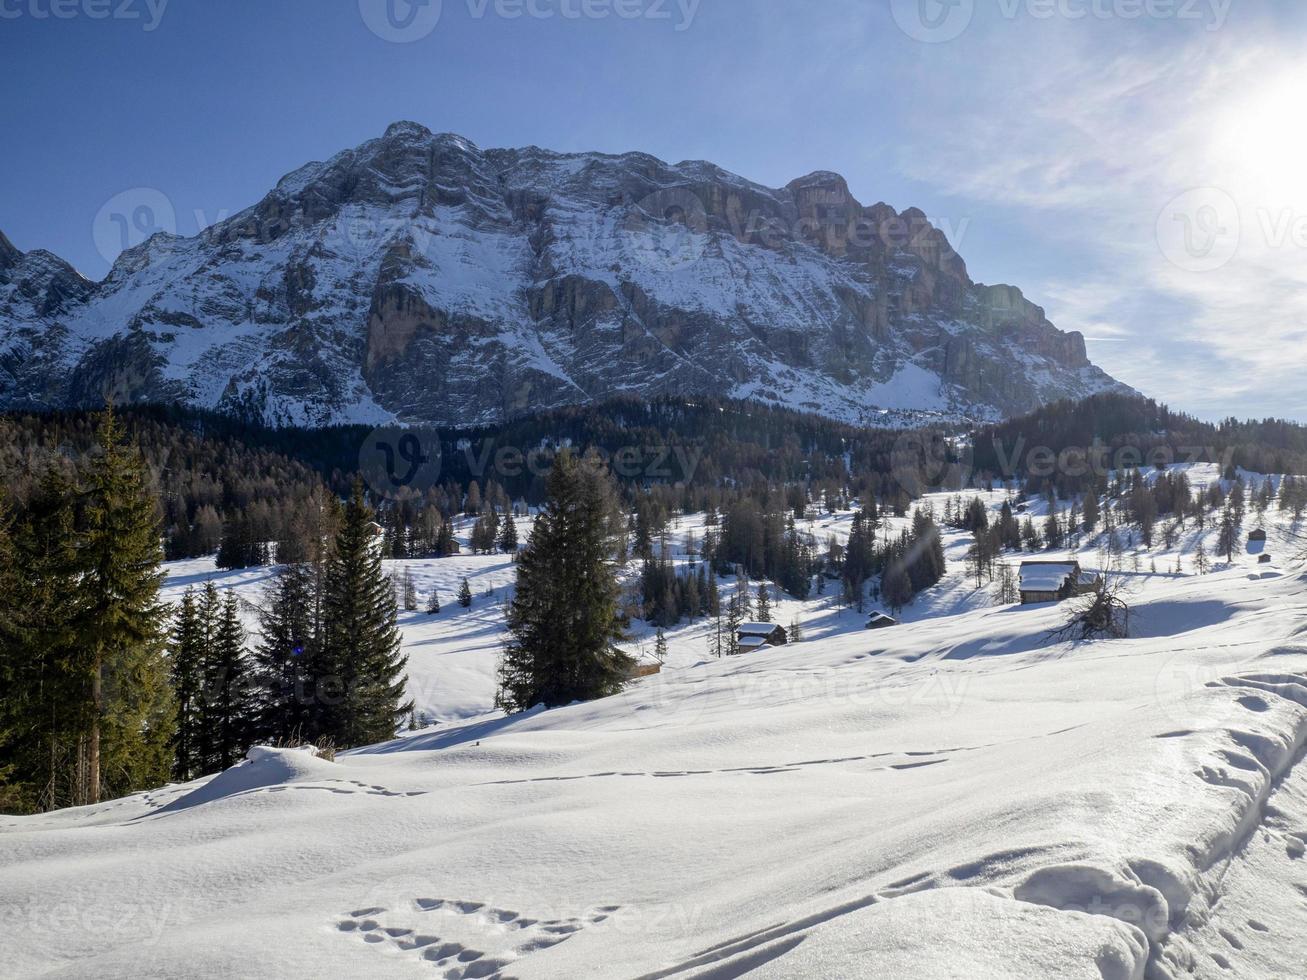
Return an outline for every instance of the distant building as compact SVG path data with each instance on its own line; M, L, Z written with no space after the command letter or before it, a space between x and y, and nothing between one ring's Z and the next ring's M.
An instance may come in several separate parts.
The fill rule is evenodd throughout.
M788 641L788 635L784 627L776 624L764 623L746 623L740 625L737 630L737 645L741 653L753 652L767 646L778 646L785 645Z
M1260 528L1250 532L1248 539L1250 543L1255 542L1267 542L1267 534L1265 530Z
M898 621L891 617L879 611L871 614L866 625L866 629L870 630L886 628L898 625Z
M1062 560L1058 561L1024 561L1020 566L1019 583L1022 604L1030 604L1062 601L1075 595L1093 590L1099 583L1098 576L1083 573L1077 560Z
M661 674L662 664L656 661L638 661L630 670L627 675L629 680L634 680L640 678Z
M1261 554L1259 557L1259 564L1270 564L1272 561L1272 556L1269 554Z

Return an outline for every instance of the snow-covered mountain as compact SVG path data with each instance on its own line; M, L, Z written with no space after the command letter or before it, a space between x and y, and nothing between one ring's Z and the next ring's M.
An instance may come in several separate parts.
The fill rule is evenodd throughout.
M762 399L853 421L886 421L897 410L991 418L1121 386L1088 361L1082 336L1059 331L1013 286L975 284L946 238L919 210L860 205L838 174L819 172L772 190L702 162L666 163L644 154L556 153L536 148L481 150L466 140L403 121L377 139L286 175L258 204L190 239L162 233L123 253L102 283L91 282L48 251L20 252L0 234L0 406L60 406L136 400L176 400L286 423L392 420L446 424L496 421L517 413L627 394L723 394Z

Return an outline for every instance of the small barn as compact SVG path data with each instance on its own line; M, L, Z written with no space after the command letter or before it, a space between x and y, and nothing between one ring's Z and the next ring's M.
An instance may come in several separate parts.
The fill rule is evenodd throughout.
M765 623L746 623L740 625L737 630L737 645L741 653L752 652L764 647L785 645L788 641L788 635L785 629L777 624Z
M1030 604L1062 601L1073 596L1094 589L1098 584L1098 576L1086 575L1076 560L1057 560L1052 561L1023 561L1020 567L1019 584L1022 604Z
M661 674L662 664L656 661L643 660L637 662L629 671L627 676L629 680L633 680L645 677Z
M898 621L884 613L878 611L871 614L866 625L866 629L871 630L886 628L898 625Z
M1249 533L1248 539L1250 543L1260 542L1264 544L1267 540L1267 533L1264 529L1258 528Z

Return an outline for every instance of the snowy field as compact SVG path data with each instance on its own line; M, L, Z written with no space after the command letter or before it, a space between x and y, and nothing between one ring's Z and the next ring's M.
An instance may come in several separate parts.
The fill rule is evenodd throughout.
M776 622L802 619L805 642L725 661L709 660L702 622L669 631L667 667L616 698L506 719L489 710L512 567L502 555L407 562L422 594L440 589L442 614L404 613L401 624L423 731L326 762L300 750L269 750L221 775L91 807L26 818L0 817L0 969L6 976L125 977L782 977L1299 977L1307 973L1307 766L1307 577L1295 562L1296 530L1275 510L1244 523L1267 528L1269 565L1246 550L1208 575L1192 574L1196 532L1122 565L1131 590L1132 638L1078 645L1047 640L1066 615L1058 606L1000 607L963 572L967 536L948 534L949 577L904 612L902 626L870 633L830 595L777 602ZM210 577L257 606L270 571L216 572L209 561L170 565L169 597ZM813 534L846 536L850 513L815 519ZM678 551L702 521L684 518L669 542ZM453 595L466 575L476 598L472 610L459 609ZM1095 545L1086 542L1078 560L1097 569ZM630 647L652 651L647 629Z

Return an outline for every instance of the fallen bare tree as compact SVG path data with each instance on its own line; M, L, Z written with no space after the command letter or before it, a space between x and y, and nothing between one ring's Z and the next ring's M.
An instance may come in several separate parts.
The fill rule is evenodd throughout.
M1066 605L1068 616L1066 624L1049 632L1049 638L1055 642L1127 638L1129 631L1130 608L1125 599L1125 591L1122 582L1103 576L1093 590L1069 600Z

